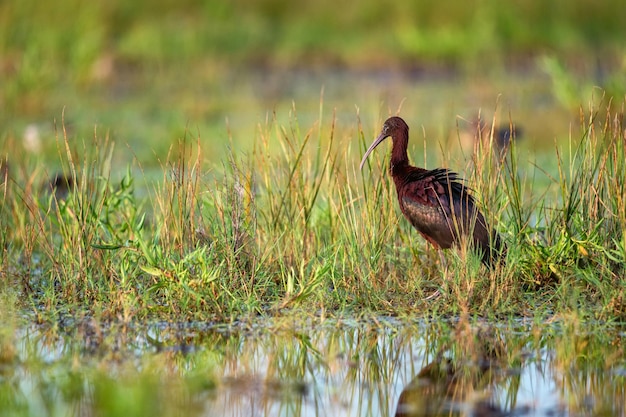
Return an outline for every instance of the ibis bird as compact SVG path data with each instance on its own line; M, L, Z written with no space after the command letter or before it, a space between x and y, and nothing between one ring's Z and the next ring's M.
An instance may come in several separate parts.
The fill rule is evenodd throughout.
M360 164L361 171L371 152L387 137L391 137L393 142L391 157L390 171L396 188L398 200L403 214L425 239L437 249L448 249L454 245L458 246L464 241L469 243L480 256L483 263L490 267L494 266L502 257L505 250L504 245L498 234L489 227L484 217L477 207L474 199L460 177L455 172L442 168L429 170L409 165L407 153L409 134L409 127L401 117L392 117L386 120L379 135L366 151Z
M476 150L476 146L480 141L486 148L491 144L497 157L501 157L505 156L512 141L516 141L524 137L524 129L520 126L512 123L504 125L494 125L487 123L483 120L479 117L471 121L462 120L463 124L458 124L456 129L451 133L450 137L451 143L460 143L462 149L465 154L471 154Z

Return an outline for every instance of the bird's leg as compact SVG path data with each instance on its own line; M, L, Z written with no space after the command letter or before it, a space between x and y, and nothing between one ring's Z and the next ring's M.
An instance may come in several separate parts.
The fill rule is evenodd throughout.
M442 249L438 249L439 254L442 268L443 268L443 278L442 289L444 292L448 292L449 274L449 267L448 262L445 257Z
M444 278L447 278L448 267L447 262L443 253L443 250L439 249L438 248L438 253L440 258L441 264L444 270Z
M442 290L438 289L428 296L424 298L424 301L427 301L435 299L441 296L441 291Z
M448 272L448 265L446 260L441 249L436 249L439 255L440 259L441 266L443 269L443 281L442 288L447 292ZM430 295L423 300L429 300L434 299L439 297L442 293L441 289L438 289Z

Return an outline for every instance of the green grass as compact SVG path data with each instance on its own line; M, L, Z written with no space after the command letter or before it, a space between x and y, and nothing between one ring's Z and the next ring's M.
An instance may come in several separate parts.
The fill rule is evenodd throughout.
M343 4L342 13L336 13L336 4L331 1L306 2L296 5L287 1L275 0L256 1L240 0L226 4L218 1L201 2L190 0L179 2L164 0L153 2L139 1L130 6L120 0L102 4L88 4L75 0L66 0L51 6L43 6L34 1L3 2L0 51L10 59L71 72L85 80L95 74L93 64L107 54L130 64L147 62L159 64L194 58L266 65L293 65L304 60L311 62L361 63L408 62L413 60L462 62L468 60L481 61L488 57L496 61L507 56L522 56L530 51L560 50L572 54L585 50L622 51L624 13L616 0L594 5L584 1L554 1L548 6L540 1L515 1L504 4L497 1L451 2L445 9L433 0L408 3L396 0L382 4L374 2ZM71 14L75 18L69 23L64 17Z
M618 0L608 0L599 5L584 1L557 0L546 5L544 1L451 1L445 8L433 0L408 3L396 0L382 4L374 1L342 4L342 13L336 13L336 3L328 0L295 4L279 0L239 0L225 4L220 1L139 1L129 5L122 1L112 1L105 4L66 0L47 6L33 0L8 0L0 5L0 74L3 78L0 103L4 109L0 123L11 125L15 117L25 119L58 115L62 106L72 107L74 96L87 93L124 99L133 88L151 90L166 78L203 80L193 86L208 95L238 87L236 75L246 71L281 72L296 68L313 71L320 68L382 69L403 68L412 73L425 69L430 74L466 72L474 76L535 67L537 58L549 57L543 67L553 76L559 74L559 64L583 79L585 88L597 85L623 95L624 47L626 13ZM208 113L220 120L225 98L193 109L202 116ZM163 106L146 110L151 116L179 118L177 128L190 119L176 112L164 113ZM559 93L569 106L577 88L555 78ZM80 100L75 107L93 117L95 122L118 128L123 127L102 120L102 111L91 115L85 102ZM148 136L149 122L140 133ZM182 105L172 106L182 113Z
M571 313L610 320L622 320L625 313L623 275L626 255L624 184L626 172L624 161L623 116L593 108L581 114L581 136L570 137L568 146L557 146L551 156L555 174L544 186L533 183L531 171L520 169L515 148L502 164L491 151L479 148L470 168L469 185L474 189L489 220L498 229L510 248L506 265L487 272L472 255L462 251L447 251L448 270L446 274L435 253L400 215L384 157L375 157L361 173L356 164L369 140L360 123L350 128L339 126L335 117L327 119L321 102L318 121L302 127L294 108L284 126L274 118L260 125L253 152L246 156L233 154L207 176L198 140L182 140L162 168L163 178L141 197L135 186L138 174L130 168L121 180L109 179L113 145L101 138L79 152L61 137L59 154L66 174L78 185L64 197L36 184L37 171L27 176L15 170L3 188L1 213L3 290L18 294L19 305L44 318L68 312L123 319L227 320L232 317L295 308L333 313L369 310L387 314L457 314L464 312L486 316ZM423 299L440 287L444 295L431 302Z

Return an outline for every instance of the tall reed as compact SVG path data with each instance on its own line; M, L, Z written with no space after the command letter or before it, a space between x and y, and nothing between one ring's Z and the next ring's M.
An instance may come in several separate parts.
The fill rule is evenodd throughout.
M181 140L163 166L163 177L143 199L136 196L136 173L130 167L121 178L111 178L112 143L95 135L93 144L75 150L65 136L58 141L65 183L51 182L53 176L36 169L27 176L13 171L11 182L4 181L0 214L3 274L19 278L11 280L36 310L87 312L126 319L151 316L183 318L229 317L284 308L302 308L325 312L366 309L397 314L428 314L470 312L481 314L530 314L542 305L544 311L580 309L593 316L622 317L626 311L623 276L626 259L625 147L623 109L618 115L597 106L581 113L581 137L568 136L569 148L557 143L552 157L557 174L544 189L532 180L543 172L526 163L513 142L506 155L492 152L488 140L479 144L465 176L489 222L498 230L508 247L506 263L487 271L473 254L458 250L447 251L445 264L400 214L385 155L370 159L362 173L356 165L381 120L362 122L359 114L347 122L326 111L321 101L317 121L302 127L294 106L285 125L275 113L260 123L251 155L232 154L220 165L205 168L200 141ZM439 288L442 295L431 301L427 297Z

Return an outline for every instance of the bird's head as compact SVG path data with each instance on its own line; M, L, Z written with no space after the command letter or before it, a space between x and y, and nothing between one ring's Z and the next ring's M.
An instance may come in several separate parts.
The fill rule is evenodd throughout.
M370 154L382 141L388 137L394 138L396 131L400 131L402 130L406 131L408 136L408 126L404 120L399 117L395 116L387 119L383 125L380 133L364 154L363 158L360 164L361 171L367 158Z

